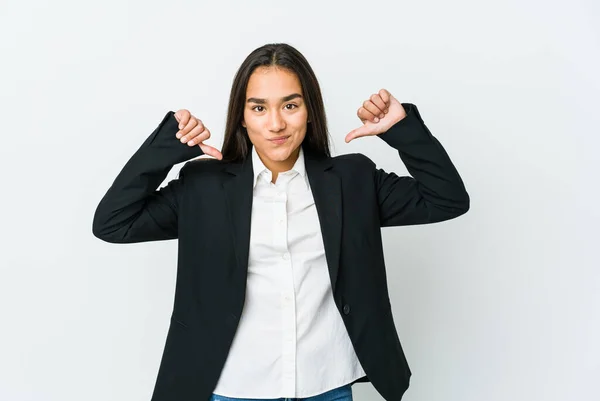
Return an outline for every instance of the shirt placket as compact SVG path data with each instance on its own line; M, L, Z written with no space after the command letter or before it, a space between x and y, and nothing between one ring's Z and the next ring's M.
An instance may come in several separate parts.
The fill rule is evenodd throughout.
M289 248L288 239L288 226L287 205L288 197L286 189L289 177L278 177L278 185L275 186L276 198L274 214L275 218L274 240L276 249L281 249L281 268L282 286L281 290L282 332L282 341L281 345L282 359L282 388L283 394L295 394L296 386L296 321L295 298L294 284L292 266L292 260Z

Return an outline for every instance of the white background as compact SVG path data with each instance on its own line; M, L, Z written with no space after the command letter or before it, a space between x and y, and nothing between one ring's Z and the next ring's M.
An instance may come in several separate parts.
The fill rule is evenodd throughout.
M346 145L343 137L360 123L355 113L364 99L384 87L402 102L415 102L428 126L445 147L463 177L472 200L471 210L460 218L440 224L384 229L387 270L395 321L414 376L405 401L600 401L600 333L599 188L600 78L600 7L596 1L442 1L287 2L121 1L1 1L0 6L1 228L0 257L0 401L150 400L171 312L176 268L176 241L128 245L111 245L94 238L90 228L95 207L121 168L169 110L188 108L212 129L214 147L222 144L226 107L233 75L248 52L268 42L286 42L298 48L312 64L323 89L335 154L363 152L385 170L407 174L395 151L376 138L363 138ZM355 400L382 400L370 384L354 385Z

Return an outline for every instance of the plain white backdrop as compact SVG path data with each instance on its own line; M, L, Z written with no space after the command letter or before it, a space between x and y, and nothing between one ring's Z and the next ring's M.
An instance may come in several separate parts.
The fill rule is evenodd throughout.
M298 48L312 64L323 89L334 154L363 152L385 170L407 174L395 151L376 138L362 138L346 144L343 137L360 123L355 113L364 99L384 87L402 102L415 102L432 133L442 142L463 177L472 201L469 214L441 224L383 229L392 306L397 328L413 373L405 401L600 401L600 259L598 255L600 217L599 164L600 104L600 7L595 0L553 1L412 1L344 2L68 1L2 1L0 8L1 225L0 260L0 401L146 401L151 397L171 313L176 271L176 241L128 245L111 245L92 237L91 226L94 209L122 167L169 110L188 108L214 132L210 144L221 148L229 90L235 72L248 53L265 43L286 42ZM382 399L370 384L356 384L353 397L359 401ZM175 166L168 179L174 178L181 166Z

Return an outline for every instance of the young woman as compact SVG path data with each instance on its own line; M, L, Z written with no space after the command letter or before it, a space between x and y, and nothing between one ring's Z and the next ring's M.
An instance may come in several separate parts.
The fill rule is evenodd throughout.
M231 87L223 152L204 143L210 136L210 130L186 109L169 113L126 164L98 206L93 221L93 235L115 244L178 238L178 268L173 313L152 401L303 399L313 401L352 400L351 384L369 380L385 400L400 400L409 383L410 372L397 335L389 300L380 227L440 222L466 213L470 200L459 175L440 143L432 136L414 104L398 102L385 88L369 97L357 111L362 125L345 136L346 142L363 136L376 135L396 150L412 176L400 177L377 168L371 160L360 153L330 157L327 125L320 88L312 68L297 50L286 44L268 44L253 51L242 64ZM187 161L177 178L158 190L172 166L204 154L214 157Z

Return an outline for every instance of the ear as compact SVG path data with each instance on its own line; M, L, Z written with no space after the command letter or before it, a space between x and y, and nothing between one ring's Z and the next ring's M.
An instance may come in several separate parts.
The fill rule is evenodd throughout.
M241 125L245 128L246 128L246 124L244 120L242 120Z

